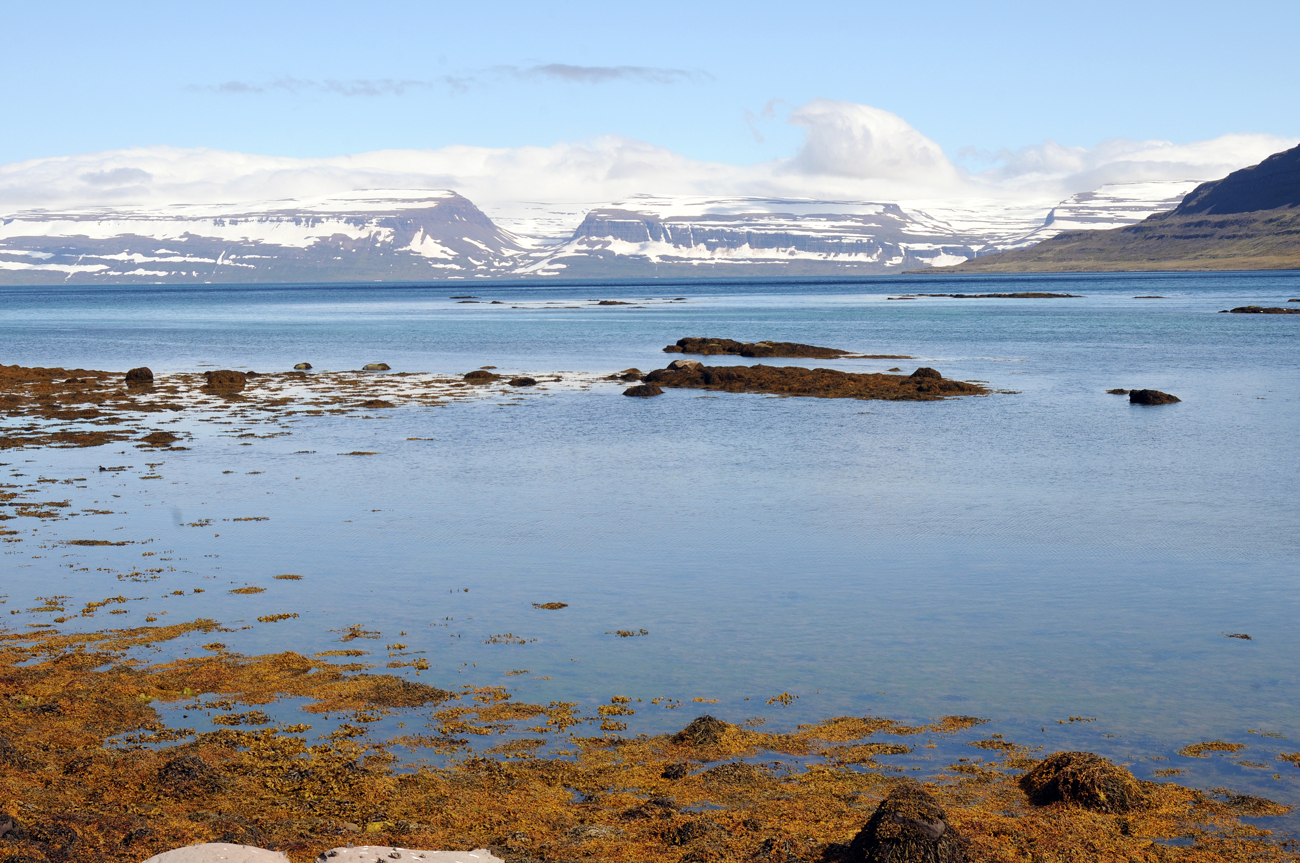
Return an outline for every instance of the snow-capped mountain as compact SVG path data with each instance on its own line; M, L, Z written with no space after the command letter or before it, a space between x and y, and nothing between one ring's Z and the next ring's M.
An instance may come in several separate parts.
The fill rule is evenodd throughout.
M1111 185L1058 202L923 202L889 203L746 197L635 197L599 206L529 203L492 208L509 231L455 191L387 190L357 192L311 199L248 204L175 206L162 209L102 209L59 212L25 211L0 218L0 283L166 283L400 281L506 278L868 274L949 265L991 252L1033 244L1065 230L1124 226L1176 205L1197 181Z
M510 271L524 250L516 238L498 227L473 204L452 191L360 191L313 200L234 205L175 206L160 210L91 210L55 213L30 211L0 219L0 280L15 283L67 280L82 282L185 282L427 280L459 275L496 274Z

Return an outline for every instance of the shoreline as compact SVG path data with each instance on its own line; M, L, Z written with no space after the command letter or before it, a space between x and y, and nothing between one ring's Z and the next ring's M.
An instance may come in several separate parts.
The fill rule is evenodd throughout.
M920 781L980 860L1045 860L1087 849L1091 860L1290 860L1295 856L1249 820L1285 814L1289 808L1255 796L1200 791L1170 782L1139 782L1141 804L1115 812L1060 802L1032 803L1019 782L1048 753L981 731L978 717L946 716L924 727L877 717L836 717L784 731L697 716L674 735L621 737L619 717L635 713L636 703L616 697L587 717L573 703L519 704L503 688L468 688L458 692L292 652L244 657L213 643L209 655L150 664L137 658L139 650L184 637L207 641L224 630L215 620L75 634L46 630L1 633L0 782L5 815L16 825L0 849L52 861L72 853L79 862L137 859L206 840L277 848L302 863L346 842L457 850L485 848L510 863L538 860L849 860L849 844L884 796L910 780L881 758L955 735L970 736L970 753ZM249 708L288 699L303 699L304 719L335 713L348 718L333 734L312 736L310 722L244 730ZM153 704L202 706L206 701L234 719L216 731L196 733L163 725ZM443 730L431 737L373 740L365 728L383 715L413 717L430 711ZM398 765L392 749L413 744L456 752L443 766ZM462 739L510 737L487 751L464 747ZM562 741L565 751L539 754L547 739Z

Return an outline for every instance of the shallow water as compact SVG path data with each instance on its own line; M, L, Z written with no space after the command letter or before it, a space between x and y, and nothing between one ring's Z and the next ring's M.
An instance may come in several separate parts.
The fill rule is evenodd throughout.
M186 419L165 428L194 432L187 452L145 453L128 447L0 452L6 483L85 477L85 482L49 486L49 497L115 511L54 522L4 521L26 541L4 547L6 609L30 608L36 596L71 595L73 605L126 592L128 614L67 623L72 627L210 616L253 628L221 637L239 652L337 649L338 628L355 623L384 634L368 650L399 642L432 666L420 678L436 685L510 685L522 700L600 703L617 694L643 699L628 733L668 731L706 710L731 720L766 716L769 728L864 711L906 720L975 713L1015 741L1140 758L1136 773L1177 765L1194 784L1222 784L1300 803L1300 771L1272 755L1300 748L1297 612L1300 324L1295 316L1216 315L1237 304L1279 305L1300 294L1300 273L1267 274L879 279L815 282L209 288L0 289L0 363L173 372L208 367L349 369L381 359L398 371L608 372L664 365L663 346L685 335L800 341L916 360L777 361L867 371L924 366L1015 393L928 403L773 398L682 390L649 400L621 398L621 384L429 408L404 408L368 417L299 416L282 424L289 436L239 440L231 428ZM1034 291L1081 293L1077 300L886 299L904 292ZM1238 758L1180 759L1173 749L1215 737L1250 745ZM1108 387L1165 389L1184 401L1154 409L1131 406ZM687 301L630 307L538 308L546 303L653 297ZM152 540L146 548L67 548L48 541L75 538ZM115 577L144 567L164 570L144 585ZM505 305L463 305L447 297L464 292ZM300 618L258 625L256 616L290 611ZM268 588L254 597L225 592L246 583ZM681 700L676 710L648 704L655 696ZM570 603L560 612L533 609L547 600ZM484 643L509 632L527 644ZM799 697L788 706L766 702L782 692Z

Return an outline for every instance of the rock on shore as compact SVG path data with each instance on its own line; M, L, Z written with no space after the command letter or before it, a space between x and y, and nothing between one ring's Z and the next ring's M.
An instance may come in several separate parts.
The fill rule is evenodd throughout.
M419 861L423 863L504 863L485 848L472 851L438 851L413 849L391 846L366 845L334 848L316 857L317 863L374 863L378 861ZM205 843L168 851L150 858L143 863L289 863L290 859L282 853L250 846L221 843Z
M205 371L203 375L206 381L205 388L214 392L233 393L242 391L246 385L248 375L243 372L232 370Z

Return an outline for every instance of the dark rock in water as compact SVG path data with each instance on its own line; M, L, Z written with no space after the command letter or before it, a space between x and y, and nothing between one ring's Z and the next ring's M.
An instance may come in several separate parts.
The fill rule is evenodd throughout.
M702 368L703 364L699 361L693 360L674 360L668 364L667 368L675 370L692 370Z
M495 300L490 302L490 304L497 305L504 305L503 301Z
M1119 395L1127 395L1132 391L1128 389L1118 388L1113 388L1106 391L1108 394Z
M293 366L294 370L304 371L309 370L313 368L311 364L306 362L301 362Z
M919 367L908 377L918 379L925 379L942 380L942 374L933 368L925 367Z
M618 379L629 382L639 380L642 376L642 372L636 368L630 368L625 370L617 375Z
M912 782L897 785L878 806L862 829L854 838L844 859L852 863L963 863L967 858L968 843L946 819L946 813L928 793Z
M1182 401L1177 397L1160 391L1147 389L1133 390L1129 392L1129 399L1131 404L1150 405L1157 405L1175 403Z
M361 404L361 408L374 409L394 408L395 404L382 399L373 399L365 401Z
M473 383L486 383L499 380L501 376L489 371L480 369L468 373L463 376L463 380Z
M1264 307L1251 305L1253 306L1238 307L1227 310L1222 310L1228 313L1243 314L1300 314L1300 309L1294 309L1279 307Z
M988 390L980 385L944 379L932 370L918 370L927 374L909 376L845 372L826 368L776 367L758 364L751 366L669 368L652 371L643 378L645 383L668 388L693 388L740 393L760 393L776 395L830 398L931 401L953 396L987 394Z
M1102 812L1123 813L1140 806L1144 800L1141 787L1130 772L1095 754L1086 752L1058 752L1048 757L1019 779L1019 785L1033 804L1043 806L1058 802Z
M510 386L519 387L529 387L537 384L537 380L533 378L524 376L526 377L517 377L512 379L508 382Z
M1300 303L1300 298L1291 298L1293 299L1288 299L1287 303Z
M624 391L623 395L635 397L651 397L660 395L664 392L660 387L652 384L644 384L631 387Z
M369 371L386 371L390 370L390 366L388 364L380 362L382 363L371 363L364 365L362 370Z
M696 746L716 746L721 742L724 734L735 726L706 714L696 718L683 729L670 739L675 743Z
M157 431L145 436L140 440L150 446L160 447L167 446L181 438L171 432L161 431Z
M216 392L223 392L232 393L242 391L245 387L248 378L244 372L229 370L204 371L203 375L206 381L205 389Z
M850 352L842 350L796 343L763 341L751 343L746 343L728 339L720 339L689 337L678 340L676 344L665 347L663 352L705 355L724 354L758 358L778 357L832 359L844 356Z
M596 305L603 306L633 305L633 303L623 301L607 300L599 300Z
M152 385L154 378L152 371L147 367L138 367L128 371L125 376L125 382L127 386L139 386Z
M689 766L684 763L674 763L665 767L661 774L662 778L675 781L686 777L689 773Z

